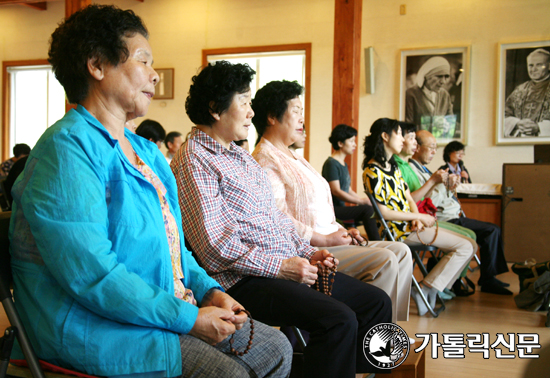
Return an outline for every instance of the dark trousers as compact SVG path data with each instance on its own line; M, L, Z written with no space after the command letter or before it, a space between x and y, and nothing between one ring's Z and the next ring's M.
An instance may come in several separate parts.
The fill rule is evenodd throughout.
M304 371L306 376L317 377L353 377L357 373L382 372L369 363L363 353L362 342L368 330L376 324L391 322L391 302L388 296L380 289L338 272L336 275L331 297L317 291L304 284L287 280L258 277L246 277L226 291L252 313L253 318L272 326L295 326L310 333L310 339L304 353Z
M483 285L483 283L497 275L509 271L504 254L500 227L494 224L464 217L449 220L448 222L465 227L473 231L476 235L477 242L480 247L480 262L481 260L479 285Z
M355 206L334 206L335 215L337 219L344 221L349 220L354 220L356 224L358 221L362 221L367 234L369 240L381 240L378 227L377 226L376 221L373 217L374 212L372 207L368 205L359 205Z

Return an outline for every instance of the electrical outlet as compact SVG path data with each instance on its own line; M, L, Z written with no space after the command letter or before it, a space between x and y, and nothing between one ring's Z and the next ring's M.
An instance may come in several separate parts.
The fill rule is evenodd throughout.
M514 189L512 188L514 187L508 186L504 188L504 194L507 195L513 195L514 193Z

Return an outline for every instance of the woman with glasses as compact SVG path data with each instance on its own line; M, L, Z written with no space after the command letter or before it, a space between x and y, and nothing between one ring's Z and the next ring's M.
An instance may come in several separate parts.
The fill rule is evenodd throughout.
M460 177L460 182L465 183L472 183L470 175L463 163L463 159L465 155L465 145L458 141L453 141L446 145L444 150L443 157L446 164L442 165L439 169L445 170L448 168L450 174L455 174Z

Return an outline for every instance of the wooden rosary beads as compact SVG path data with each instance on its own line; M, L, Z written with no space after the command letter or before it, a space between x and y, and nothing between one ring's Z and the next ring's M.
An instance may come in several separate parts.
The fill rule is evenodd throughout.
M237 356L242 356L246 354L247 354L250 349L253 342L254 334L254 322L249 311L243 309L240 309L234 313L238 314L242 312L246 313L248 317L250 320L250 338L248 342L248 344L243 352L240 352L236 350L233 346L234 338L234 333L231 337L229 341L231 353Z
M422 240L420 236L420 233L417 229L416 234L419 240L423 245L428 246L432 245L436 240L438 235L439 226L437 220L435 221L436 225L436 229L435 234L433 239L430 243L426 243Z
M335 274L337 271L336 265L331 268L324 265L320 262L317 262L316 264L318 268L318 280L314 283L313 288L321 292L321 283L322 285L322 292L330 297L332 293L332 289L334 282ZM330 284L329 282L329 278L332 274L332 278L330 278ZM322 280L320 285L319 280Z

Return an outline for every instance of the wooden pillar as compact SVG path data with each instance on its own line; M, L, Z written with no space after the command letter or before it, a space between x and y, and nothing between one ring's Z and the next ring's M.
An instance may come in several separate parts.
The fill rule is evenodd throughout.
M360 82L361 40L362 10L362 0L335 0L335 21L334 44L333 75L333 91L332 124L333 128L340 123L344 123L358 129ZM351 188L355 191L357 183L356 173L357 169L357 148L353 155L345 160L350 168Z
M93 3L92 2L91 0L65 0L65 17L69 17L70 16L77 11L84 8L89 5Z
M84 8L92 3L91 0L65 0L65 17L67 18L71 16L71 15L79 10ZM76 108L76 104L71 104L67 101L66 100L65 108L66 112L67 112L72 109Z

